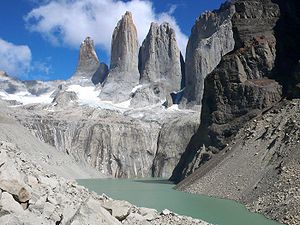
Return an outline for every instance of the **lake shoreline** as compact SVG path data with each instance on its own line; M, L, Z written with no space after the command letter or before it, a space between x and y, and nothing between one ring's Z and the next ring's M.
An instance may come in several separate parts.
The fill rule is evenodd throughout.
M110 178L108 179L83 179L77 180L79 184L87 187L90 191L94 191L99 194L102 192L114 199L125 200L130 202L140 207L154 208L159 211L167 209L177 214L188 216L206 221L213 224L224 225L237 225L241 224L250 225L280 225L280 223L271 220L260 214L254 213L250 211L243 205L235 201L208 196L192 194L184 192L174 189L175 184L165 179L144 179L144 178L132 180L128 179L116 179ZM233 220L231 215L232 215L238 215ZM163 203L160 203L160 197Z

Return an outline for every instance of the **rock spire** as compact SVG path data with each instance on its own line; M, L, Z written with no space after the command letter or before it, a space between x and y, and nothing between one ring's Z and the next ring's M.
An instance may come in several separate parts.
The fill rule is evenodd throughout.
M164 23L159 26L157 23L152 23L148 34L142 45L139 55L140 63L139 68L141 75L141 82L165 82L169 87L169 92L174 91L180 90L180 85L182 77L181 72L180 55L180 51L177 44L176 39L175 32L168 23Z
M138 56L139 46L136 28L133 21L132 15L130 12L126 12L122 19L118 23L113 33L112 39L111 58L110 71L100 96L102 100L108 100L116 102L120 102L128 100L130 98L130 94L133 88L138 84L140 76L138 69Z
M91 78L97 70L99 66L99 62L95 49L93 40L89 37L88 37L81 43L78 63L76 71L73 77Z

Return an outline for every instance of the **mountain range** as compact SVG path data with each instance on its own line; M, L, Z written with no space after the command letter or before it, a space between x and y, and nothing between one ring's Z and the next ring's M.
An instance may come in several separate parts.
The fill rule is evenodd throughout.
M131 13L127 11L117 24L112 36L111 56L110 65L106 65L96 53L93 41L89 36L81 43L76 71L68 81L22 81L0 71L0 115L2 151L11 158L22 152L31 156L33 164L41 164L54 173L66 178L95 177L135 178L146 177L168 178L177 184L176 188L183 191L235 200L244 203L249 209L285 224L300 224L300 218L300 180L298 176L300 169L300 124L298 120L300 109L300 38L300 2L293 0L233 0L225 3L217 10L200 15L192 29L184 58L179 50L174 29L167 23L160 24L152 23L147 36L140 46L138 41L136 28ZM16 159L15 168L24 174L26 189L32 189L34 173L20 170L25 166ZM30 199L20 200L15 201L32 214L37 202L30 203ZM50 218L54 222L65 221L61 224L74 224L57 217ZM17 217L21 215L19 211L5 214ZM0 189L9 193L9 188L0 185ZM29 141L34 145L32 149L25 143ZM74 215L79 221L81 213ZM15 149L11 155L8 149ZM66 166L62 161L69 161Z

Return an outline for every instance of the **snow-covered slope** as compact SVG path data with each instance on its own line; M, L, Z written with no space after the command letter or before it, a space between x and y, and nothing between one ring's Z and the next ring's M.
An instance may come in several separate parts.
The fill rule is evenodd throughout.
M52 95L54 91L37 96L32 94L27 91L23 91L12 94L10 94L5 91L1 90L0 93L0 98L4 100L13 101L17 101L17 103L20 103L24 105L31 104L48 104L52 102L53 98L53 97L50 96Z
M21 81L10 77L4 73L0 78L0 99L12 102L13 100L15 106L34 104L38 104L45 105L53 103L53 101L58 93L74 93L76 96L76 100L71 101L81 106L86 106L94 108L118 111L122 113L129 110L134 110L135 108L131 107L131 99L120 103L114 103L110 101L104 101L100 99L101 86L95 86L90 80L82 79L71 79L67 81L52 81L48 82L38 81ZM139 108L145 110L154 108L163 109L162 102L161 103ZM138 85L131 90L132 95L144 86ZM175 105L171 110L178 109Z

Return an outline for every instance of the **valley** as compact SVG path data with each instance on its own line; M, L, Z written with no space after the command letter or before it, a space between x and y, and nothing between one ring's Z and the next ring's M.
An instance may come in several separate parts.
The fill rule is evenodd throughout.
M184 56L179 47L176 31L177 27L167 22L151 23L145 39L140 43L134 14L128 11L123 12L112 33L109 65L97 54L94 40L88 36L80 44L76 69L67 80L23 80L0 70L0 224L34 224L79 225L108 224L112 225L125 224L148 225L152 224L245 225L273 225L280 224L295 225L300 224L300 180L298 175L300 170L300 125L298 121L300 110L299 92L300 82L300 36L298 31L300 27L300 6L297 0L233 0L224 2L219 9L205 12L198 17L191 31Z

